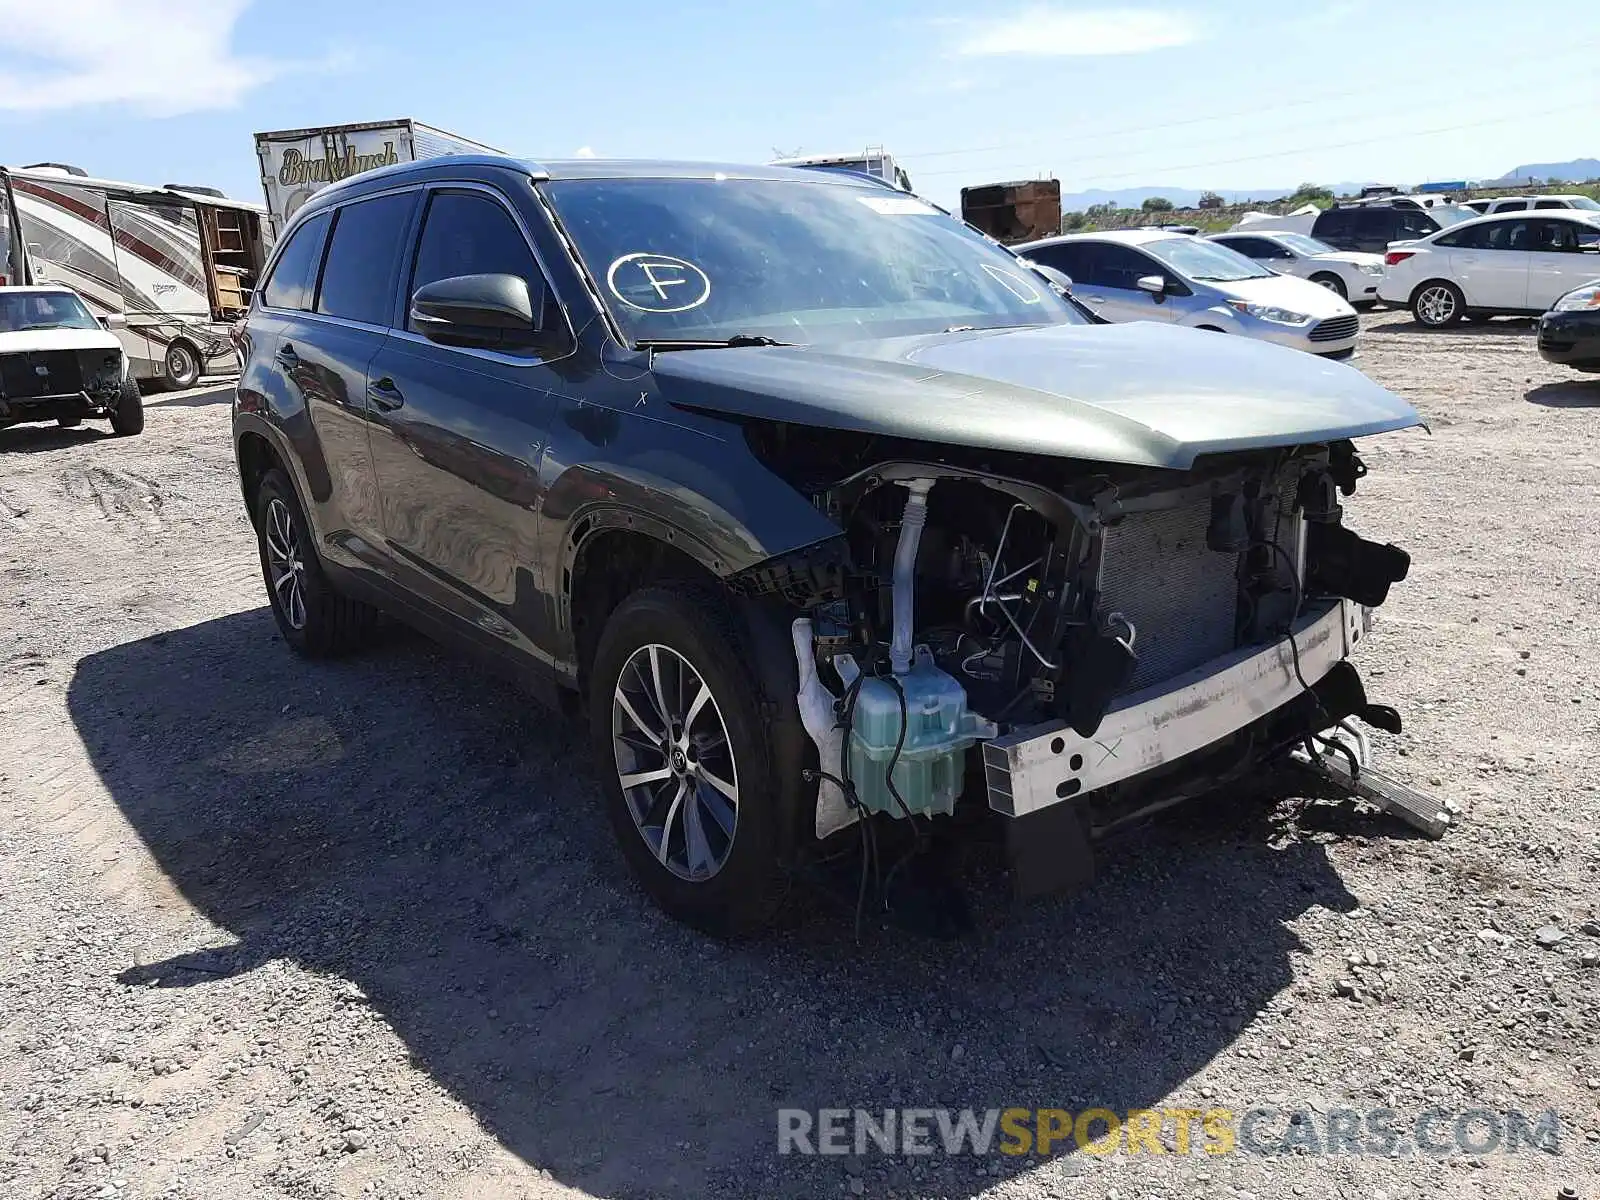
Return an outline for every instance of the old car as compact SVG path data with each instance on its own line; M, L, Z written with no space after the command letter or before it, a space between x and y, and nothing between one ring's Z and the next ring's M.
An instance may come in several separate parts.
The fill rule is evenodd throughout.
M77 426L86 418L108 418L114 433L126 435L141 433L144 425L142 398L117 337L98 322L75 291L57 286L0 286L0 426L52 420L64 426Z
M722 935L761 927L807 871L844 862L886 898L975 822L1003 832L1019 889L1029 894L1089 879L1095 839L1146 812L1244 775L1352 715L1391 728L1399 718L1368 701L1348 657L1409 558L1353 531L1343 512L1365 469L1353 440L1419 424L1414 408L1349 367L1262 342L1161 325L1093 323L1009 251L918 198L845 175L772 167L458 157L373 170L313 195L282 236L240 335L245 360L232 419L243 497L257 531L265 591L284 641L309 657L360 647L381 611L422 628L521 680L535 695L583 716L620 851L651 896L672 915Z

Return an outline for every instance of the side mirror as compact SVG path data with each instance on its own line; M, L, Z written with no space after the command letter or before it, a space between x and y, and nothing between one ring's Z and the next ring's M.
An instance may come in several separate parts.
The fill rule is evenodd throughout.
M1148 293L1159 299L1166 295L1168 288L1168 283L1165 277L1160 275L1151 275L1138 278L1135 286L1140 290Z
M112 313L96 318L102 327L109 332L127 328L127 320L125 315L120 313Z
M1055 288L1065 293L1070 293L1074 285L1069 275L1058 269L1030 259L1023 259L1027 266L1034 272Z
M477 274L445 278L422 286L412 296L410 316L413 327L433 342L446 345L505 350L521 350L541 346L549 342L541 323L545 298L542 283L535 292L524 278L509 274Z

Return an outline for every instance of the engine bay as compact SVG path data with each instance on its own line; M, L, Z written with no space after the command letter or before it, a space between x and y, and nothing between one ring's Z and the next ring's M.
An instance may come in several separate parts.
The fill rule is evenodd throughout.
M816 833L823 838L866 814L902 820L950 815L984 743L1052 729L1091 739L1109 713L1205 676L1230 657L1288 640L1295 673L1301 672L1294 625L1319 597L1376 607L1410 564L1404 551L1365 540L1343 527L1343 501L1366 471L1349 441L1211 458L1185 473L1013 457L1004 463L951 462L907 453L819 482L828 465L787 449L795 480L843 531L826 555L809 554L790 577L769 567L764 579L806 610L794 637L802 678L801 713L821 762ZM1344 718L1313 697L1328 725Z

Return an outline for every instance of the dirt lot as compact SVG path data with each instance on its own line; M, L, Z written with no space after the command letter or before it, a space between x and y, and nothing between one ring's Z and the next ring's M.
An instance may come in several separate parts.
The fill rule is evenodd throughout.
M975 855L980 929L963 943L925 943L870 928L857 945L848 915L825 907L765 942L728 949L682 930L648 908L622 871L573 730L419 639L399 634L359 661L308 667L279 643L266 607L229 454L226 390L152 398L146 435L117 441L89 428L0 431L0 879L0 1197L359 1197L750 1196L1507 1197L1600 1196L1600 966L1600 771L1600 623L1600 385L1545 366L1517 322L1428 335L1393 313L1368 318L1360 367L1417 402L1433 428L1373 441L1351 523L1409 547L1416 560L1360 658L1372 694L1403 709L1408 731L1378 748L1398 775L1460 803L1463 824L1439 844L1369 814L1229 797L1194 805L1110 847L1091 893L1010 909ZM1061 1154L1045 1159L778 1158L776 1108L943 1106L1394 1108L1404 1123L1429 1106L1560 1111L1562 1151L1401 1156Z

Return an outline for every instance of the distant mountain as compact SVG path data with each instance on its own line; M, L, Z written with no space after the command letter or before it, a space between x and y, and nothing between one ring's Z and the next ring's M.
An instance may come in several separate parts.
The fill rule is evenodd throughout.
M1600 158L1581 158L1565 162L1524 164L1516 167L1498 180L1491 181L1497 183L1509 183L1530 178L1561 181L1582 182L1600 177Z
M1202 190L1176 187L1131 187L1119 189L1090 189L1083 192L1062 194L1061 201L1063 211L1082 211L1095 204L1111 203L1120 208L1138 208L1146 198L1164 197L1180 208L1193 207L1204 193ZM1241 189L1215 188L1230 204L1280 199L1294 193L1298 183L1280 187ZM1341 182L1330 185L1337 195L1356 194L1366 183Z

